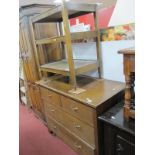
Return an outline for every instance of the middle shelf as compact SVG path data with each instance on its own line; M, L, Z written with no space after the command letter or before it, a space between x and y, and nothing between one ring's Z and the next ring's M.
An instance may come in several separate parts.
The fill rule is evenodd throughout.
M86 31L84 32L79 32L71 33L71 39L72 41L80 39L89 39L97 37L97 31ZM57 37L53 37L41 39L36 40L36 44L48 44L61 42L65 42L65 36L55 36Z
M67 76L71 75L70 74L69 67L67 60L63 59L64 60L59 61L46 64L45 64L41 66L40 65L40 70L44 71L49 72L60 74ZM84 60L74 59L73 62L74 60L75 74L78 75L84 73L86 73L90 71L96 70L99 66L99 64L97 60Z

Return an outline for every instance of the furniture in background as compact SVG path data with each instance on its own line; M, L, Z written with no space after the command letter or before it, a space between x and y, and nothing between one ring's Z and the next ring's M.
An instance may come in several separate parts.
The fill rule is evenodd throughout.
M30 28L31 18L32 17L41 13L49 9L52 6L46 5L45 5L34 4L26 6L22 6L19 11L20 11L19 18L20 18L19 25L19 35L20 55L23 68L24 76L25 89L21 89L27 92L27 103L28 107L32 107L32 108L38 116L44 120L45 120L44 111L44 107L41 100L40 96L39 87L34 83L39 80L38 70L36 64L36 59L35 59L33 43L34 41L32 37L32 33ZM48 37L53 35L53 36L58 33L57 30L57 26L54 24L40 24L37 26L37 30L36 32L38 36L43 37ZM56 51L58 56L58 48L56 47L47 47L48 53L56 53ZM43 58L43 49L40 49L42 56ZM43 62L42 58L40 61ZM54 48L55 50L52 49Z
M100 125L99 138L101 143L100 144L100 155L135 155L135 120L132 119L128 121L124 118L124 112L123 114L124 108L123 110L124 100L120 101L122 102L119 102L114 106L101 115L98 119L99 119L99 127Z
M125 99L124 112L124 116L126 120L129 120L129 118L133 118L134 120L135 116L135 93L134 89L135 83L134 85L135 79L135 49L133 48L129 48L131 49L127 49L121 50L117 53L123 54L124 64L124 72L126 84L125 95Z

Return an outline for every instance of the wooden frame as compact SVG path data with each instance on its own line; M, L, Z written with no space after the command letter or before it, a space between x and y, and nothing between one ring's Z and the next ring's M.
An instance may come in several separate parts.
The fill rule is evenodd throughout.
M37 23L46 22L63 22L64 31L64 35L60 34L63 36L58 36L50 38L45 38L37 40L36 40L34 44L35 48L35 53L37 61L37 65L40 72L40 77L42 77L43 76L42 71L47 72L49 72L61 74L66 76L70 76L70 81L73 87L73 89L77 89L76 79L76 75L83 73L84 73L98 69L99 78L103 77L103 73L101 70L102 63L101 56L100 37L100 33L98 25L97 6L97 4L86 4L72 3L68 3L63 0L63 1L62 5L56 6L45 12L32 18L32 30L34 35L35 33L35 29L34 25ZM65 43L66 47L66 51L64 47L62 50L65 50L67 55L67 61L69 70L66 71L66 69L60 71L58 68L56 71L55 67L52 68L53 64L52 66L47 68L44 66L40 66L38 53L37 48L38 45L50 44L54 43ZM78 40L81 39L88 39L91 38L96 38L96 46L97 60L96 62L92 61L92 64L88 65L87 64L77 69L74 62L73 58L72 47L72 41ZM69 28L69 24L68 20L71 18L86 14L89 14L87 13L92 13L94 14L95 24L95 31L82 32L72 33L71 35ZM56 62L61 64L61 60L60 62ZM33 37L35 38L35 34Z
M135 119L135 95L134 89L135 83L134 85L135 77L135 49L133 48L129 49L120 50L118 53L121 54L123 54L124 66L124 71L126 86L125 90L125 94L124 99L125 99L124 110L124 114L125 120L129 121L129 118L131 118ZM134 108L131 107L133 107L134 105Z

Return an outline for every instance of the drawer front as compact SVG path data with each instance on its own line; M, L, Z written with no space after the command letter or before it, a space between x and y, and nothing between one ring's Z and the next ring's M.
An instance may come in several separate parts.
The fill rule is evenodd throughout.
M61 95L61 100L63 109L72 115L89 124L92 126L94 126L94 122L93 118L94 114L94 110L91 108L80 103L66 97L62 96Z
M116 139L115 154L118 155L135 155L135 148L134 144L130 142L118 135L117 134Z
M59 137L74 150L80 155L95 155L95 151L94 147L92 147L86 143L85 143L78 138L62 126L57 122L53 120L48 118L48 125L50 129L51 130Z
M45 100L49 103L51 103L57 106L61 106L61 103L59 94L56 93L45 88L40 87L41 94L42 100Z
M46 102L45 105L47 118L48 117L52 119L55 119L56 120L72 132L76 134L79 137L85 141L89 144L93 146L95 146L95 139L94 132L94 128L87 124L74 117L66 112L64 112L64 111L60 109L55 107L55 106L50 104Z

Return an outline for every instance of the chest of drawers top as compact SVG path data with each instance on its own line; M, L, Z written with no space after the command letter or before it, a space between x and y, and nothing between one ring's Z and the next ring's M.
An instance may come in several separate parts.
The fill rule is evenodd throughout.
M70 98L81 103L82 103L95 109L100 105L108 100L120 92L124 90L125 86L125 84L123 83L109 80L92 78L88 77L79 77L81 78L77 79L77 83L78 87L84 89L85 91L79 94L74 94L69 92L72 88L72 87L69 83L65 83L64 80L65 79L60 79L54 80L56 79L49 78L45 80L38 81L38 82L36 83L42 87L46 88L62 95Z

